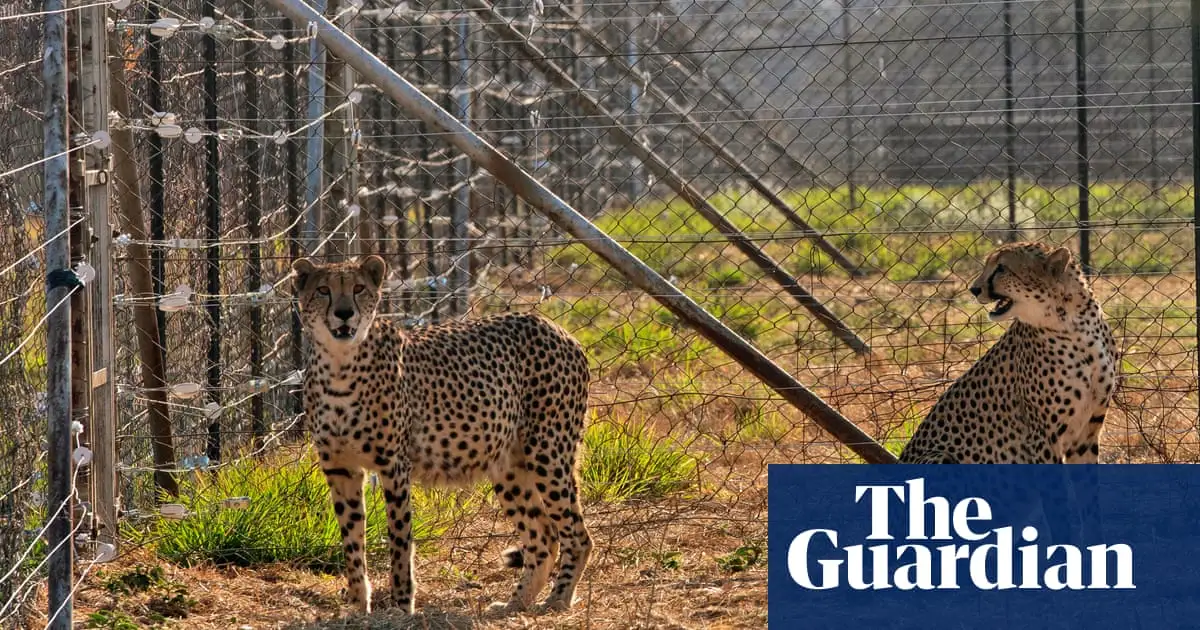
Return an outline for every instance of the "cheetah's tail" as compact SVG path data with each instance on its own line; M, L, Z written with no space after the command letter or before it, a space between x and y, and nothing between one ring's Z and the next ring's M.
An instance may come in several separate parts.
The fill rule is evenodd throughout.
M502 552L501 556L504 566L508 568L517 569L523 568L524 565L523 558L520 548L516 547L512 547Z

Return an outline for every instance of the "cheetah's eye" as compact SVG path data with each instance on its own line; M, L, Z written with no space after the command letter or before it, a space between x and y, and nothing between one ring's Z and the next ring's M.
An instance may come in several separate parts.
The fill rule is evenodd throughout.
M995 273L999 273L1005 271L1005 268L1003 264L997 264L995 271Z
M365 285L361 284L356 284L353 288L353 293L358 294L362 293L365 289Z
M325 286L321 286L317 288L317 292L322 296L326 296L330 295L330 291L329 287Z

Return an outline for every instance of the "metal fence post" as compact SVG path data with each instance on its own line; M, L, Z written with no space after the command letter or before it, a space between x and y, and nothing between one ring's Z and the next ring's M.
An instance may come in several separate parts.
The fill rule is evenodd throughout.
M630 18L627 23L628 26L624 33L625 39L622 43L623 60L635 77L637 72L638 48L636 39L637 25L632 8L627 10ZM640 108L641 94L641 87L637 80L629 80L627 87L628 110L625 122L636 135L641 124ZM636 204L646 192L643 185L644 178L641 162L636 156L629 155L625 157L630 163L628 193L631 204ZM642 141L639 133L638 142Z
M1086 0L1075 0L1074 7L1076 86L1077 162L1078 219L1079 233L1079 259L1084 272L1088 274L1092 273L1090 235L1090 181L1088 135L1088 104L1086 27Z
M1006 198L1008 213L1008 229L1007 237L1010 242L1019 241L1019 233L1017 213L1016 168L1015 141L1016 137L1014 85L1013 87L1015 61L1013 47L1012 0L1005 0L1003 4L1004 51L1005 137L1004 149L1006 174Z
M150 239L159 242L165 241L165 159L164 140L158 133L151 133L147 135L149 147L149 179ZM163 76L161 48L162 38L150 31L147 35L145 54L149 77L147 83L147 102L152 112L163 112ZM154 247L149 250L153 291L154 296L165 295L165 250L160 247ZM154 308L153 312L157 321L157 342L165 364L168 351L166 332L167 312ZM149 1L146 5L146 21L152 24L161 17L158 3ZM123 112L128 116L132 112Z
M289 132L285 146L285 182L288 225L288 248L289 260L295 260L305 253L306 227L301 225L306 219L304 212L305 197L301 196L304 186L302 182L299 143L296 137ZM298 47L288 39L283 54L288 66L283 83L284 99L290 109L286 110L291 120L300 119L299 94L299 60ZM298 369L303 363L304 345L299 309L291 308L289 312L290 320L290 342L289 354L290 364ZM291 413L297 416L303 414L303 398L298 387L291 394ZM299 439L299 429L294 429L288 433L290 438ZM296 21L292 25L302 25Z
M468 257L471 185L470 187L471 163L465 155L454 161L450 218L451 224L450 253L451 275L450 286L452 293L451 306L455 315L465 315L470 310L470 262ZM454 115L465 124L471 126L470 43L470 17L464 13L454 19L457 46L456 51L457 58L456 71L451 89L454 93Z
M358 180L357 147L359 130L357 123L359 105L351 95L355 90L355 72L350 66L326 57L327 72L333 77L326 84L326 104L338 91L347 98L336 115L331 118L327 133L329 142L326 171L330 178L329 187L329 198L334 200L339 212L335 213L337 222L322 229L335 231L327 254L343 259L354 256L362 248L360 227L363 222L360 208L355 215L351 214L351 208L358 208ZM334 5L335 12L340 16L340 27L347 32L353 33L358 8L349 2L342 0Z
M204 117L206 125L205 160L206 219L205 232L206 256L206 291L205 308L208 319L209 333L207 356L207 392L209 401L221 405L222 340L221 311L221 247L220 154L217 98L216 37L210 32L204 34L202 40L204 63L203 73L204 95ZM216 462L221 460L221 411L209 414L209 421L206 454L210 461ZM214 0L203 0L201 16L216 19L216 9Z
M83 286L71 292L70 305L71 331L71 403L72 419L78 432L74 437L72 447L83 447L91 450L93 431L91 398L92 392L92 360L91 291ZM85 160L88 150L79 147L86 137L87 130L85 122L83 129L69 133L70 158L68 162L69 178L67 199L70 225L69 235L71 266L88 263L92 249L91 226L87 216ZM76 122L81 122L80 113L86 115L81 106L84 101L81 69L84 63L83 55L81 14L76 10L67 15L68 42L67 55L68 81L68 112L74 112ZM92 533L94 524L92 507L95 503L92 475L95 466L79 466L74 475L75 497L81 507L75 514L77 522L74 531Z
M855 178L856 174L856 159L853 109L852 105L853 69L850 56L851 39L850 10L854 0L842 0L840 19L841 27L842 42L841 56L843 68L842 87L842 103L845 113L845 118L846 168L845 177L848 199L846 210L850 213L859 211L858 194Z
M429 302L430 319L435 323L439 321L439 294L435 280L437 276L437 269L434 227L432 217L434 205L429 198L435 183L432 176L427 168L419 168L420 172L416 204L422 223L421 237L424 241L425 265L425 272L430 283L422 293ZM425 23L417 22L412 28L414 73L419 84L425 82L431 74L425 64L429 61L425 51L430 41L423 30ZM418 153L420 163L423 167L429 163L431 154L431 143L428 137L426 125L421 121L418 125Z
M243 140L244 160L245 211L249 244L246 290L251 293L258 291L263 281L261 250L263 193L261 187L263 154L261 112L259 100L259 80L258 43L247 40L243 44L242 57L245 65L242 75L244 88L245 122L249 135ZM263 309L260 301L251 306L249 314L250 323L249 356L251 378L256 379L263 378ZM267 432L263 394L255 392L250 402L250 414L255 450L261 448ZM241 0L242 22L252 29L258 19L254 0Z
M111 246L113 225L110 212L111 195L109 185L111 152L96 145L85 151L85 216L90 217L92 231L95 238L89 262L95 269L96 275L91 285L92 372L90 376L91 395L91 448L93 455L91 470L93 505L97 528L95 535L98 542L116 546L120 542L117 530L116 455L116 435L114 317L114 282ZM110 107L108 95L107 48L105 6L99 5L83 9L81 35L82 51L80 73L82 117L89 133L107 132Z
M1192 101L1191 105L1192 147L1192 185L1193 263L1195 286L1200 288L1200 265L1196 262L1197 254L1200 250L1200 212L1197 207L1200 197L1197 190L1200 185L1200 0L1190 0L1190 24ZM1196 323L1196 346L1195 350L1197 371L1200 375L1200 290L1195 295L1195 305L1192 323ZM1197 431L1200 431L1200 410L1198 410Z
M45 249L46 267L49 271L46 288L47 380L47 465L48 485L46 494L48 561L48 629L69 630L73 624L72 590L74 550L72 542L73 484L71 413L71 356L70 311L67 304L75 285L70 267L69 243L62 235L68 228L68 74L66 53L67 17L65 0L46 0L43 5L45 54L42 60L44 88L43 135L45 162L43 169L43 204L47 235L60 235L48 242Z
M1148 7L1147 12L1146 47L1149 70L1147 97L1149 104L1150 117L1148 122L1149 150L1149 155L1147 167L1152 197L1157 200L1161 186L1161 169L1158 161L1159 145L1159 124L1160 115L1158 91L1160 80L1160 70L1155 61L1155 55L1158 45L1156 36L1155 7Z
M324 155L325 131L325 52L323 43L316 36L309 39L309 53L307 69L307 86L305 206L302 235L305 253L313 255L321 235L325 159ZM327 0L314 0L313 7L318 13L324 13L327 7ZM297 24L308 28L310 32L316 27L314 23L298 22Z

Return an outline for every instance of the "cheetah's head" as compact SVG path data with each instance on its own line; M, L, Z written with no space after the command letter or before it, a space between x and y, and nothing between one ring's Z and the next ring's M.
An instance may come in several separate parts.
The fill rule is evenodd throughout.
M989 314L990 321L1014 319L1036 327L1063 330L1070 327L1070 319L1086 302L1088 293L1086 282L1069 249L1064 247L1054 248L1035 242L1005 244L991 253L987 258L982 272L970 287L970 291L981 304L996 304Z
M331 349L359 343L366 339L376 314L386 273L386 262L378 256L372 255L357 262L315 264L304 257L293 262L294 290L298 298L302 323L317 346Z

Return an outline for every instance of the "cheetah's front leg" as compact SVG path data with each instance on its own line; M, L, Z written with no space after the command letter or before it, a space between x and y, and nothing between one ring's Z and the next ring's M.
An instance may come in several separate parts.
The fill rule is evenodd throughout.
M391 557L391 583L393 604L409 614L413 614L415 607L415 583L413 571L412 520L411 497L411 462L402 458L381 474L388 513Z
M334 510L339 522L345 556L349 603L363 612L370 612L371 587L366 571L364 552L365 548L365 506L363 502L363 490L364 472L361 468L351 469L330 466L322 468L331 491L331 498Z

